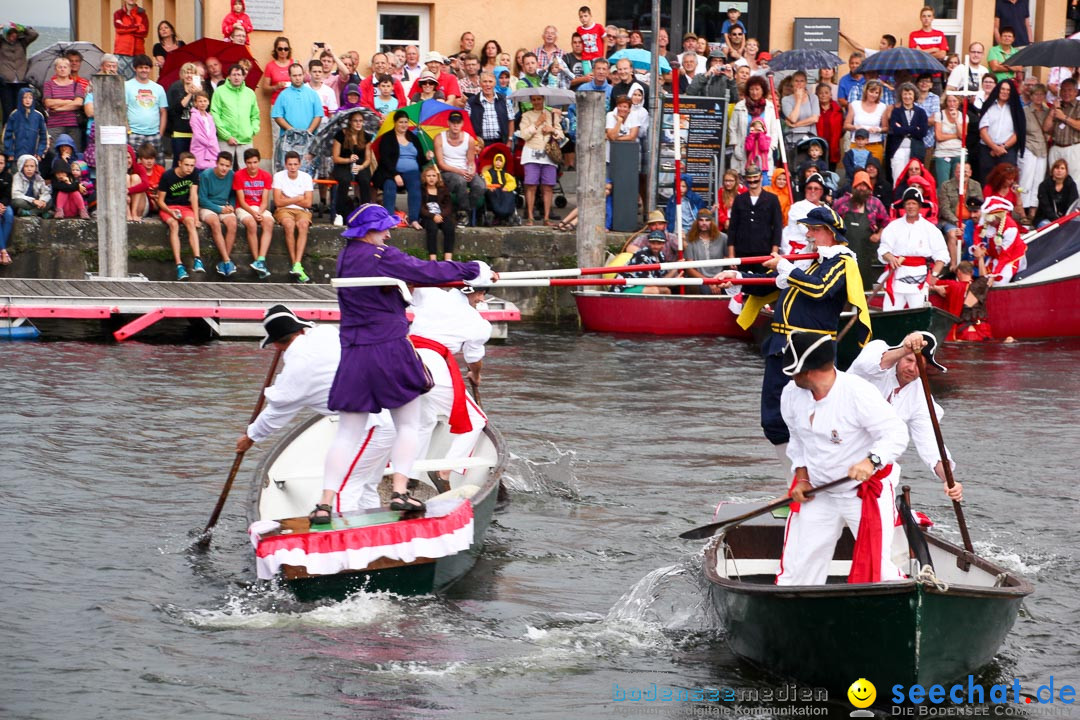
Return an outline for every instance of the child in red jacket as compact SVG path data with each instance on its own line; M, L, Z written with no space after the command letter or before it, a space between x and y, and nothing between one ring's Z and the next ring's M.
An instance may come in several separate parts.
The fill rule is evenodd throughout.
M228 41L236 26L238 25L244 29L246 34L245 44L250 46L250 36L253 30L253 26L249 16L247 15L244 0L233 0L231 7L232 11L223 18L221 28L223 37Z

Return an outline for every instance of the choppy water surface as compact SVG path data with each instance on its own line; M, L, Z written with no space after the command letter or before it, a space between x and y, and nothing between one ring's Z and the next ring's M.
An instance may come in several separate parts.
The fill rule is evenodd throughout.
M699 544L680 541L678 532L709 521L716 502L761 499L780 492L779 467L756 425L761 362L749 345L725 340L617 338L526 326L514 327L510 343L490 349L483 399L515 455L508 473L513 505L498 517L479 565L446 598L360 595L342 603L302 604L281 591L252 586L251 548L243 529L247 479L264 447L250 456L207 555L191 555L189 531L204 524L213 506L271 355L250 343L215 343L203 346L62 343L0 344L4 383L1 455L5 568L0 646L0 718L492 718L512 716L576 718L637 714L693 718L708 709L681 702L643 709L612 702L613 686L773 688L776 682L735 660L725 648L719 623L702 603ZM1080 444L1080 343L946 347L950 374L935 380L949 443L966 486L968 523L979 552L1031 578L1038 586L994 665L984 674L1038 685L1050 677L1080 685L1078 563L1076 451ZM910 451L907 478L944 535L959 538L945 498Z

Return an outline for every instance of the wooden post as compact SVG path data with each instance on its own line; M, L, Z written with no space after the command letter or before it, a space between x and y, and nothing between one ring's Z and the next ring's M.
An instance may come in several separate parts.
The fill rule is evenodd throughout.
M97 216L99 256L98 274L100 278L126 279L128 273L127 223L127 125L124 78L119 75L98 73L93 76L95 119L96 184L98 203Z
M578 266L598 266L603 264L605 245L605 208L606 204L604 191L606 178L605 157L606 136L605 132L606 110L604 92L577 92L578 129L577 134L578 181L577 188L578 219L576 239Z

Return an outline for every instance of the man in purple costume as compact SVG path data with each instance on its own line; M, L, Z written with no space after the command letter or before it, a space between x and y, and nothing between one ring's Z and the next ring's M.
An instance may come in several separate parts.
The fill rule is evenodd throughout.
M431 388L432 381L407 336L406 302L394 286L338 288L342 356L329 396L329 409L340 413L338 432L327 454L325 468L326 478L335 480L335 487L350 471L358 447L362 449L368 414L388 408L398 431L390 454L394 475L391 510L415 512L426 509L423 503L409 494L406 484L418 451L421 410L420 396ZM337 277L388 277L419 285L431 285L463 280L486 286L498 278L484 262L421 261L385 243L390 237L389 229L398 225L398 219L379 205L363 204L350 215L344 236L348 241L338 258ZM330 510L318 506L310 516L313 524L330 523ZM325 497L320 505L330 504Z

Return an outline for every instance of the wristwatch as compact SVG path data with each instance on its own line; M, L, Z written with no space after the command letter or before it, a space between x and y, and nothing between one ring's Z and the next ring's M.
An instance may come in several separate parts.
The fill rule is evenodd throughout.
M875 470L880 470L884 465L881 460L880 456L872 452L868 456L868 458L871 462Z

